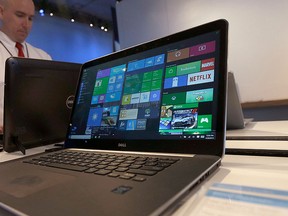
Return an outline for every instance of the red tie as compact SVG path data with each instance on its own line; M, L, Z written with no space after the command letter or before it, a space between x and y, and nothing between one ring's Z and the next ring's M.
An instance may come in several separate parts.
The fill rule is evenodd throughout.
M16 45L15 45L18 50L18 57L25 57L23 50L23 45L21 43L17 42L16 41Z

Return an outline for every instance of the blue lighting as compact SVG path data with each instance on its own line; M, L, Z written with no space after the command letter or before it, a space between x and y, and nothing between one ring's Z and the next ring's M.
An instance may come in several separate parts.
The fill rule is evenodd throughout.
M39 12L40 16L44 16L45 14L44 10L42 9L40 9Z

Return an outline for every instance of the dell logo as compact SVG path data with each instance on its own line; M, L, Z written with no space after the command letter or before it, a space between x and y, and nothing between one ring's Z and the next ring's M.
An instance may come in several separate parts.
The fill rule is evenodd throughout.
M74 95L70 95L67 99L66 102L66 106L68 109L72 109L75 97Z
M125 143L118 143L118 147L126 148L127 146L127 144Z

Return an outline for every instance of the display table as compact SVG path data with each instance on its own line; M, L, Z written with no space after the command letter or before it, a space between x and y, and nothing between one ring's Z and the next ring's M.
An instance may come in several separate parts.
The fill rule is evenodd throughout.
M264 189L286 191L285 200L288 200L288 158L282 157L244 156L230 155L226 155L223 160L220 169L204 182L201 186L174 214L175 216L202 215L200 212L206 211L207 215L234 215L237 211L238 215L264 215L263 210L266 215L282 215L276 213L279 209L275 208L270 208L264 205L259 207L259 206L249 203L245 206L246 202L233 203L233 198L229 198L225 200L225 208L220 209L216 206L210 206L218 200L207 200L205 194L212 185L216 183L226 184L244 187L242 186ZM240 213L245 210L244 206L249 209L253 209L254 213L252 214ZM284 215L288 215L288 203L286 203L286 208L280 209L284 211ZM267 211L272 209L271 214ZM200 205L205 201L205 205ZM209 204L210 209L206 209ZM239 194L243 195L242 190ZM238 208L241 203L241 209ZM223 205L223 201L219 204ZM285 142L287 146L288 142Z
M275 216L288 215L288 157L260 156L234 155L226 154L222 161L222 166L195 189L172 214L175 216L187 216L194 215L198 216L217 215L243 215L247 216L262 215ZM278 121L276 122L251 122L245 129L241 130L228 131L227 134L235 137L239 136L244 138L237 140L233 138L226 141L226 150L240 149L253 151L256 150L284 152L288 152L288 121ZM0 162L25 157L21 152L12 152L14 153L0 152ZM49 145L26 150L27 156L43 152L48 149L54 148L54 145ZM248 139L254 132L254 137L250 140ZM280 140L274 137L282 137ZM258 137L257 134L263 134Z
M0 152L0 162L2 162L10 160L16 159L27 156L33 155L35 154L44 152L45 150L54 148L55 147L52 143L52 145L47 145L34 148L26 150L26 155L23 155L20 151L9 153L8 153L4 151Z
M252 122L248 123L244 129L228 130L227 129L226 135L228 140L288 140L288 121L284 120L286 121L266 121Z
M226 154L231 154L240 155L269 156L288 157L288 146L285 141L288 141L288 121L264 121L260 122L249 122L244 129L234 130L228 130L226 133L226 138L229 142L226 142ZM264 142L266 141L275 141L273 142Z

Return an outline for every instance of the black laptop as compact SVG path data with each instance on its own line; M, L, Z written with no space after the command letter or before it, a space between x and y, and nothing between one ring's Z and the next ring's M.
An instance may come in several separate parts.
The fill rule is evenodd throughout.
M57 142L64 142L71 113L80 71L81 64L46 60L11 57L6 62L5 74L4 119L4 151L10 152L20 150L25 154L25 149L37 146L50 144Z
M0 164L0 196L2 211L35 215L123 215L127 216L144 215L160 215L169 214L190 191L220 166L224 150L226 119L227 51L228 23L224 20L219 20L105 56L86 63L82 66L81 73L64 149L56 152L42 154Z

